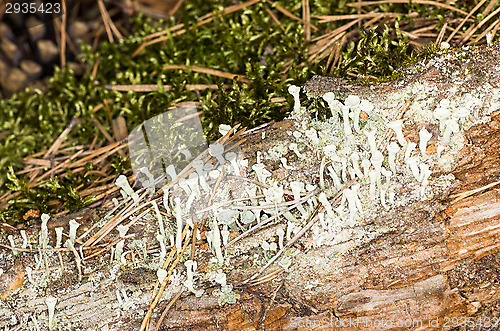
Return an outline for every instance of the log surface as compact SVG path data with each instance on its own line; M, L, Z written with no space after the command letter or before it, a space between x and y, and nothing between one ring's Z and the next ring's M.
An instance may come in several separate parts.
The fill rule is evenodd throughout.
M500 180L500 111L496 105L487 121L471 126L464 134L466 141L447 171L436 172L431 175L454 174L455 181L434 198L395 207L359 225L359 231L367 234L364 239L352 238L343 243L342 250L338 245L314 247L309 233L295 244L293 262L289 273L283 272L261 284L234 287L240 297L235 304L220 306L211 292L217 288L208 284L202 297L183 294L168 314L160 330L311 330L404 330L449 330L464 322L474 323L460 329L483 330L499 319L500 292L498 283L499 275L500 187L493 184ZM9 294L0 303L0 327L15 327L24 330L36 319L41 323L46 320L47 309L43 300L46 294L57 296L56 320L67 328L123 330L137 330L149 306L150 292L154 285L155 272L143 267L112 268L107 255L87 262L85 267L93 268L93 273L79 281L75 272L46 283L44 292L27 281L15 291L8 288L26 277L25 266L34 264L32 253L13 256L10 250L0 248L1 260L0 293ZM456 51L459 56L441 55L433 62L426 62L402 69L402 80L365 87L349 86L327 78L315 77L304 88L310 96L317 97L330 90L338 95L355 94L394 110L402 101L389 102L387 96L409 90L417 84L430 84L438 87L433 95L419 97L423 101L433 98L437 100L453 90L469 91L481 89L485 86L500 87L500 45L496 44ZM260 267L241 267L247 263L246 257L261 249L255 243L273 236L281 225L277 223L243 239L230 249L232 268L228 273L228 282L236 285L254 274ZM296 118L277 123L272 123L247 135L242 151L254 163L256 150L266 151L278 142L290 139L287 132L301 125ZM167 289L150 323L155 324L162 310L179 289ZM277 162L271 165L273 179L286 180L288 175ZM129 308L118 305L117 292L123 291L131 298ZM412 137L418 129L407 126L405 135ZM319 163L301 172L318 173ZM281 268L274 263L264 274L269 274ZM491 94L485 93L483 102L490 104Z

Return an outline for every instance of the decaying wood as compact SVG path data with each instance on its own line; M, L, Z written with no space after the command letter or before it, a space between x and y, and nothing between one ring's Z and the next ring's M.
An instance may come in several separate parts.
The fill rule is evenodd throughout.
M176 302L161 325L160 330L348 330L444 330L468 321L467 330L480 330L498 322L500 264L498 259L500 222L500 110L493 109L488 121L473 126L465 132L465 144L450 171L457 179L440 196L394 208L360 225L360 229L372 235L366 240L348 239L349 250L335 253L331 246L312 247L309 234L294 245L296 249L290 272L282 272L276 264L265 271L257 285L237 286L253 275L261 266L243 267L257 250L255 242L274 236L279 225L269 226L243 239L230 248L232 269L228 271L228 282L233 284L240 297L236 304L220 306L211 292L217 288L207 283L204 294L198 298L185 292ZM8 289L16 280L25 276L25 266L33 262L33 254L12 256L11 251L1 247L0 267L4 272L0 277L0 293L11 293L0 303L0 327L21 325L20 329L27 329L32 317L47 311L43 298L48 294L58 297L56 316L60 324L89 329L134 330L138 329L151 301L151 291L155 284L155 272L146 268L130 266L126 268L110 270L109 255L87 261L85 267L97 269L79 282L73 266L65 256L65 275L47 286L46 293L36 293L26 284L14 291ZM440 95L452 98L448 92L455 88L470 91L486 86L500 87L500 44L462 50L464 56L451 57L449 52L441 55L442 64L431 67L414 65L401 71L402 80L365 87L350 86L332 79L317 77L306 84L305 90L312 97L331 91L342 97L348 94L356 94L377 104L382 103L386 97L416 83L437 85L438 91L432 97L438 100ZM255 162L255 150L265 151L276 142L290 140L287 132L299 124L290 119L270 124L247 134L242 150L251 163ZM158 309L151 319L151 328L155 325L163 308L179 291L168 286ZM288 175L278 163L271 164L273 178L284 181ZM133 299L129 307L118 304L117 294L123 291ZM408 124L405 134L411 138L418 130Z

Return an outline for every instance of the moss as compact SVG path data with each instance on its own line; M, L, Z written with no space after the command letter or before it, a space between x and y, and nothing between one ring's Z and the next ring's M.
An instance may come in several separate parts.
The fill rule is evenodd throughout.
M234 3L229 0L204 1L197 0L184 3L176 19L154 21L140 15L133 19L132 33L129 37L114 44L103 42L97 52L92 52L90 45L82 45L81 59L87 66L87 70L79 77L68 68L63 71L57 68L46 91L34 90L21 92L0 103L0 196L8 189L7 184L24 183L25 179L21 174L16 180L6 175L23 169L23 158L41 150L42 146L50 146L74 115L81 119L66 139L75 139L74 144L87 144L101 134L90 119L95 118L111 133L111 124L105 110L94 111L108 98L111 117L124 116L129 132L136 126L148 119L183 101L200 101L204 116L202 120L204 130L209 141L219 137L218 124L234 124L238 122L247 127L253 127L269 121L283 119L291 107L271 102L272 98L285 97L288 105L293 103L292 97L287 94L289 84L301 85L314 75L323 73L324 63L308 63L307 45L304 41L302 23L281 14L279 18L283 30L274 23L266 9L276 10L278 4L298 16L302 14L302 0L261 2L233 13L221 15L219 11ZM361 39L356 43L352 41L342 53L342 60L333 75L348 78L355 73L359 84L396 79L395 68L433 54L432 48L410 54L406 37L400 33L397 21L394 26L395 34L387 27L361 32ZM18 188L18 196L12 199L8 208L0 212L0 220L7 221L18 219L27 208L37 208L45 212L51 212L61 207L75 209L88 203L90 199L79 199L75 192L88 188L87 171L77 175L69 173L59 177L57 185L28 188L24 185ZM315 0L310 2L312 15L354 14L358 11L344 0L334 1ZM233 81L189 70L162 70L164 65L194 65L246 76L250 82ZM443 9L414 4L387 4L378 6L380 12L397 11L403 13L418 12L432 17L445 16ZM121 92L104 89L106 84L156 84L160 89L156 92ZM155 32L167 30L168 41L148 46L136 56L131 56L143 42L141 38ZM186 91L185 84L216 84L220 87L216 90ZM191 23L208 13L214 13L213 21L196 27ZM186 33L175 37L169 29L180 22L184 22ZM118 173L128 170L127 160L115 160L113 164ZM312 116L327 116L328 112L319 111ZM172 90L164 91L161 87L170 85ZM97 66L96 77L92 76L92 69ZM413 20L408 16L403 16L401 20ZM329 23L327 29L339 26ZM311 102L323 102L306 100L304 106Z

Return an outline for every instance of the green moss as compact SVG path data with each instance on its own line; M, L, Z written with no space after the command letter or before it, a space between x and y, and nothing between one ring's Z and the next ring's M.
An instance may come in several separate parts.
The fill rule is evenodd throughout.
M276 5L280 5L299 17L302 15L302 0L262 2L232 13L221 15L219 11L233 4L231 0L211 1L197 0L184 2L177 17L166 21L154 21L140 15L134 18L132 32L129 37L114 44L103 42L95 53L89 45L82 45L81 58L88 68L81 76L77 76L68 68L64 71L57 69L46 91L33 90L22 92L0 102L0 196L10 187L16 187L18 194L0 214L1 221L16 221L29 207L50 213L60 208L78 209L92 200L79 198L78 192L87 189L91 182L87 171L60 175L52 182L30 189L23 174L13 178L13 173L24 168L22 159L50 145L75 115L80 119L66 140L75 139L74 145L89 144L97 136L102 136L91 119L96 118L111 133L111 124L105 108L95 111L107 98L112 119L124 115L129 131L146 120L164 112L170 107L183 101L199 101L204 114L202 121L204 131L209 141L219 137L218 128L220 124L240 124L250 128L272 120L282 120L288 113L294 101L287 91L289 84L301 85L314 75L324 73L324 63L314 64L308 62L307 45L303 38L303 27L301 22L279 14L282 30L267 13L267 7L277 13ZM400 33L396 21L393 35L388 27L361 32L361 40L351 43L342 53L342 60L333 75L349 78L355 73L359 84L396 79L395 68L433 54L431 49L410 54L406 37ZM312 15L356 14L357 8L347 6L347 1L310 0ZM233 81L189 70L163 70L163 65L194 65L246 76L250 82ZM415 4L388 4L376 7L382 12L395 11L408 14L414 11L433 17L444 16L444 9ZM120 92L104 89L107 84L156 84L160 89L156 92ZM169 40L146 47L135 57L131 56L143 42L142 37L165 29ZM218 84L218 90L186 91L185 84ZM130 168L127 160L114 159L113 166L120 174ZM184 22L186 33L175 37L169 29L180 22ZM337 22L318 26L321 30L313 33L317 36L344 23ZM214 21L198 26L192 24L208 13L214 13ZM271 98L286 97L286 104L272 103ZM312 116L327 116L328 112L319 111ZM96 77L92 77L92 70L97 65ZM309 103L322 101L304 100L305 107ZM412 17L404 16L400 19L412 21ZM172 86L167 92L161 87ZM223 84L231 84L225 89Z

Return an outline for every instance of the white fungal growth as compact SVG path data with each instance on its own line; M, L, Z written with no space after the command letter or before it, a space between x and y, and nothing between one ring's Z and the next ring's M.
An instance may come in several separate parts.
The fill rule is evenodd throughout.
M401 146L405 146L406 144L406 140L403 133L402 128L403 124L403 120L400 119L400 120L393 121L388 123L387 126L388 127L394 131L396 135L396 138Z
M231 126L226 124L220 124L218 129L220 134L223 136L224 136L231 130Z
M404 159L407 164L408 164L408 161L411 156L411 154L415 148L416 148L417 144L412 142L409 142L407 145L405 152Z
M369 192L370 199L374 200L376 195L376 190L377 174L375 170L373 170L369 172L369 177L370 181Z
M288 92L293 96L294 100L294 111L296 112L300 111L301 106L300 104L300 100L299 96L300 92L300 87L293 85L291 85L290 87L289 85Z
M129 196L131 196L134 192L130 186L130 185L126 176L125 175L121 175L116 179L115 184L116 185L125 191L125 193Z
M212 246L215 250L216 254L216 256L220 265L224 264L224 259L222 253L221 246L220 233L217 222L215 219L210 223L211 233L211 238Z
M167 275L167 270L161 268L157 270L157 278L160 284L162 284Z
M341 161L342 169L341 176L343 181L346 182L348 181L347 176L347 160L346 158L342 158Z
M305 131L304 133L307 138L309 138L314 145L319 145L320 143L320 141L318 137L317 132L314 128L312 128L310 129Z
M265 183L267 178L271 176L271 173L267 170L265 168L266 166L262 163L257 163L252 166L252 168L255 172L257 176L258 181L262 183Z
M359 106L361 101L359 97L355 95L349 95L346 99L344 104L352 109L353 109Z
M410 157L407 162L408 166L409 166L411 171L413 175L417 181L420 181L420 172L418 164L417 165L418 159L415 157Z
M184 144L182 147L185 149L181 149L180 152L181 153L183 154L186 159L188 159L192 157L192 156L191 152L187 149L186 150Z
M305 186L306 185L302 182L297 181L293 181L289 183L291 189L294 196L294 200L299 200L300 198L300 193L304 190Z
M342 103L338 100L335 99L335 96L333 92L327 92L322 96L323 98L327 103L331 111L333 117L337 118L342 106Z
M81 225L73 219L71 221L70 219L69 226L70 224L69 239L70 243L73 244L75 240L76 236L77 229Z
M53 326L55 311L55 306L57 302L57 298L51 296L47 296L49 297L46 297L45 302L48 308L48 319L49 329L52 330Z
M41 248L47 248L48 242L48 231L47 224L50 217L49 215L44 213L44 214L41 215L42 224L41 225L41 230L40 241L39 243Z
M320 166L320 180L319 184L322 189L326 188L325 187L324 180L324 170L326 162L326 156L323 156L322 159Z
M450 117L451 113L450 109L448 108L449 104L449 100L445 99L444 99L440 101L440 106L435 109L433 113L435 119L439 120L440 126L440 132L443 132L445 125L445 121Z
M147 176L145 177L149 178L143 182L143 185L147 187L148 186L153 186L155 182L154 177L146 167L142 167L138 170L141 172Z
M375 129L370 131L364 130L364 134L366 135L370 148L371 153L373 154L378 151L376 146L376 142L375 137L376 133L377 133Z
M182 232L183 228L182 223L182 212L181 201L179 197L174 198L175 206L175 214L177 227L176 236L176 246L177 254L180 254L182 243Z
M350 157L351 161L353 165L354 172L358 178L362 179L363 178L363 174L360 169L359 166L359 158L360 160L359 154L355 151L354 150Z
M8 235L8 240L11 247L15 247L15 243L14 240L13 235Z
M444 131L443 137L441 141L444 144L448 144L452 133L458 133L459 131L459 126L456 120L450 119L452 120L446 120L445 125L447 126L446 127Z
M361 108L358 107L353 110L353 111L350 115L350 116L353 120L353 122L354 130L358 133L362 132L361 131L361 127L360 129L359 122L360 118Z
M491 32L490 32L486 34L486 39L487 45L491 45L492 44L492 40L493 36Z
M359 107L362 110L369 115L373 110L374 108L374 104L367 100L361 100Z
M376 180L379 181L381 173L381 170L382 164L384 160L383 154L379 151L377 150L372 156L370 160L374 167L375 172Z
M443 151L444 151L445 147L442 145L438 145L438 148L437 146L436 151L438 158L440 158Z
M205 179L205 173L203 169L203 167L204 165L202 160L194 160L192 163L192 165L198 175L201 187L202 187L205 192L210 192L210 189Z
M422 157L425 157L426 153L427 145L428 141L431 139L432 135L430 132L429 132L424 128L422 128L419 132L419 139L420 137L419 143L419 147Z
M188 197L191 193L191 190L188 184L186 179L184 178L180 178L178 182L178 184L185 192Z
M363 208L362 205L361 201L359 197L360 184L358 183L356 183L351 186L351 190L353 191L355 199L356 206L359 213L362 213Z
M183 283L189 291L193 293L196 297L200 297L203 294L204 290L195 290L194 287L194 274L197 268L197 264L196 261L188 260L185 263L187 275L187 280Z
M124 193L128 196L130 196L133 198L134 202L137 202L139 198L138 194L134 192L130 185L126 176L122 175L121 175L116 179L115 184L116 185L121 188Z
M33 277L32 279L33 273L33 269L31 267L27 266L25 269L28 280L32 285L34 282Z
M255 214L251 211L249 210L245 210L240 213L240 218L243 224L248 224L256 220Z
M368 177L371 164L370 160L366 159L363 159L361 163L361 165L363 169L363 175L365 178Z
M160 245L160 249L159 264L162 265L164 260L166 256L166 249L164 240L165 238L163 235L159 234L157 234L156 238L158 241Z
M227 245L230 233L230 231L228 229L228 225L226 224L223 225L223 230L221 230L222 242L224 246Z
M161 214L157 204L155 200L154 200L150 203L153 205L153 209L155 210L157 222L158 222L158 227L161 235L164 236L165 236L165 231L163 222L163 218Z
M221 172L219 170L215 169L216 170L211 170L209 173L209 177L213 179L217 179L220 175Z
M225 154L225 159L230 162L232 167L233 167L234 175L237 176L238 176L240 172L239 167L237 161L237 154L233 152L229 152Z
M20 233L22 237L23 241L21 248L25 249L26 247L27 249L28 239L26 233L26 231L25 230L21 230Z
M194 274L197 268L197 262L192 260L188 260L183 264L185 264L187 276L187 280L189 280L193 281L194 279Z
M292 143L289 145L289 149L295 152L295 153L299 159L302 159L306 157L300 153L298 149L298 145L296 143Z
M222 143L216 142L218 143L210 144L209 147L209 154L217 159L220 165L224 165L225 161L224 156L223 158L224 147Z
M291 240L291 235L295 227L295 224L292 222L288 221L287 223L286 236L287 241Z
M172 181L176 180L178 176L175 169L174 165L170 164L165 170L168 176L170 176L171 180Z
M332 166L328 166L327 169L329 172L331 178L333 179L334 185L337 189L341 189L342 187L342 185L340 179L335 171Z
M56 236L56 244L55 248L59 248L61 247L62 239L63 227L57 227L55 228Z
M383 166L381 169L382 173L386 178L386 186L389 186L390 184L391 179L393 172L389 170L386 170Z
M282 157L281 159L280 157L280 160L282 164L284 169L288 170L292 170L295 168L291 166L290 167L287 163L287 161L286 157Z
M276 182L274 185L267 189L264 189L263 192L267 202L275 204L279 203L283 201L284 191L285 190L281 187L277 186Z
M124 240L122 240L116 244L116 250L115 252L117 260L119 258L122 264L124 264L127 262L126 261L122 255L124 243ZM117 228L118 229L120 238L124 238L129 229L129 227L124 225L118 225Z
M318 199L324 207L327 213L328 217L333 218L335 217L332 207L332 206L328 200L325 193L323 192L321 192L318 197Z
M276 232L278 236L278 237L279 246L280 250L283 249L284 243L284 239L285 233L283 229L282 228L278 228Z
M432 172L427 165L428 164L423 163L422 165L421 163L421 174L422 172L421 179L421 197L424 198L425 198L425 190L429 183L428 177L429 178Z
M347 199L350 217L351 221L355 219L357 217L357 213L356 200L357 193L351 189L345 189L343 192L345 198Z
M215 277L214 281L222 286L226 286L227 282L227 278L226 274L222 272L223 273L217 273Z
M201 196L200 186L199 181L199 177L197 173L191 173L186 181L192 193L194 193L194 195L198 197Z
M444 49L448 49L450 48L450 44L448 42L444 41L440 43L440 48Z
M396 173L396 169L395 158L397 153L399 152L400 148L397 143L393 141L393 142L390 143L387 148L389 154L388 158L389 166L392 172L395 173Z
M342 106L343 123L344 133L347 137L348 136L352 134L352 132L349 121L349 113L350 109L349 106L344 106L346 105Z

